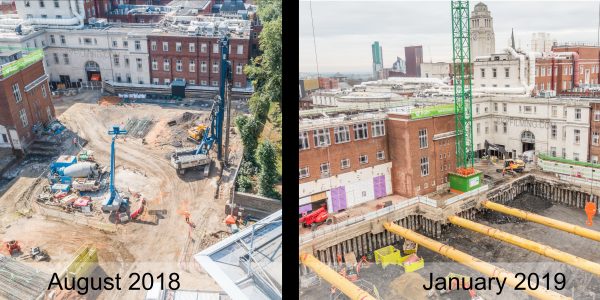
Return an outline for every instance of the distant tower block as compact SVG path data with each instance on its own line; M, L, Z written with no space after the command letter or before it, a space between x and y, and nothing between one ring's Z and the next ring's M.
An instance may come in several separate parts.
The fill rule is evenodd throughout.
M470 27L471 35L471 61L474 61L477 56L486 56L495 53L495 36L493 28L493 19L487 7L484 3L480 2L475 5L474 9L471 13L470 21L471 21Z

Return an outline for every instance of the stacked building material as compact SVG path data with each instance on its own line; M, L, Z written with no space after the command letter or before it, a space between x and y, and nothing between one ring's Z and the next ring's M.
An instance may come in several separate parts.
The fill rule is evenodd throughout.
M6 256L0 255L0 298L4 298L20 300L24 300L35 299L42 294L47 287L50 275L42 272L24 264L19 262L12 258Z

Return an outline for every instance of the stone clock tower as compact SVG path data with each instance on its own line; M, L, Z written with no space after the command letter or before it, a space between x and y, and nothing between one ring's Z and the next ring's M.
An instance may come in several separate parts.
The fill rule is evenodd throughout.
M493 29L493 20L486 4L480 2L475 5L470 17L471 47L471 62L473 62L477 56L484 56L489 55L495 52L495 37Z

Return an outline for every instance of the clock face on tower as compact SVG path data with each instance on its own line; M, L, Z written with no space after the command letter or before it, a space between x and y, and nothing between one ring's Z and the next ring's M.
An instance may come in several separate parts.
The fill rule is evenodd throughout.
M478 34L477 33L473 33L472 35L472 39L475 40L477 40L478 36Z

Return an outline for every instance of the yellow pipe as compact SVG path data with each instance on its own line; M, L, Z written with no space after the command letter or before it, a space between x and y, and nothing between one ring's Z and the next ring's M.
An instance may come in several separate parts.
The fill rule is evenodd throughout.
M387 230L403 237L460 263L481 273L489 277L495 277L501 280L506 279L506 284L512 287L516 287L521 280L517 279L514 274L483 261L459 250L426 237L415 232L392 223L388 222L383 224ZM539 299L572 299L553 291L542 289L532 290L524 287L527 294Z
M573 266L594 274L600 277L600 264L581 258L576 256L536 242L490 227L456 216L451 216L447 218L451 223L474 231L503 241L528 250L535 252L539 254Z
M509 207L487 200L482 203L485 208L499 212L544 225L560 230L561 230L600 242L600 232L592 230L576 225L546 217L529 212L514 208Z
M312 270L325 280L341 291L352 300L375 300L375 298L332 269L320 261L312 255L305 252L300 254L301 262Z

